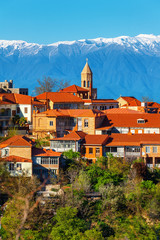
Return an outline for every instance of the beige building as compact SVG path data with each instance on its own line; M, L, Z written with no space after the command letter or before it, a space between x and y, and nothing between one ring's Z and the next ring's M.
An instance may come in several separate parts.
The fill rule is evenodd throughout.
M105 117L105 114L100 111L96 110L86 109L59 109L54 110L49 110L41 113L35 112L33 116L33 134L39 137L51 136L52 137L62 137L69 131L75 130L80 131L82 131L88 134L95 134L95 129L99 127L100 127Z
M0 144L0 150L2 159L7 163L9 172L10 172L12 176L16 176L18 175L25 174L28 176L32 176L33 171L32 168L32 147L35 143L35 142L28 138L24 136L17 135L5 141Z

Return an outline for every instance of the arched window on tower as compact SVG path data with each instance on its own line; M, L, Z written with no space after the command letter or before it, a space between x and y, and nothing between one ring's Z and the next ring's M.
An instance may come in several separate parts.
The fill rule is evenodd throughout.
M88 81L87 86L89 89L90 85L90 81Z
M84 81L83 86L84 87L86 87L86 81Z

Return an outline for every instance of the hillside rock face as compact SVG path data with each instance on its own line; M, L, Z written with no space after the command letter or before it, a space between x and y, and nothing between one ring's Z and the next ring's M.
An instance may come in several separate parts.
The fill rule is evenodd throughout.
M81 72L85 64L87 57L93 73L93 87L98 87L98 98L117 98L121 95L133 95L141 100L141 96L148 96L155 101L160 101L159 97L160 83L160 36L148 35L139 35L135 37L129 37L125 36L114 38L100 38L89 40L82 40L67 42L59 42L48 45L42 45L20 41L12 41L0 40L0 81L13 79L16 87L28 87L31 95L38 79L42 79L45 76L49 76L53 78L60 79L69 80L71 84L75 84L80 85L81 81Z

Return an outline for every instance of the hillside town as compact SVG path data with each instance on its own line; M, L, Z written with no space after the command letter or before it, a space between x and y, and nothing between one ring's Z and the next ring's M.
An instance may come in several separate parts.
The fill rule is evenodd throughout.
M97 158L105 156L110 152L115 156L126 159L130 158L135 159L141 157L149 168L160 167L160 104L155 102L142 102L131 96L121 96L117 99L97 99L97 89L93 87L93 75L87 61L81 73L81 86L73 85L60 90L59 92L45 92L34 97L28 96L28 89L23 89L13 88L13 80L0 82L0 132L1 136L7 136L10 128L14 126L16 119L24 119L24 124L17 128L17 135L10 138L0 144L1 157L6 159L9 165L9 169L12 175L16 174L18 166L22 172L26 171L29 176L35 174L39 177L43 175L47 176L50 169L53 173L58 174L60 166L59 162L63 152L67 151L71 149L75 152L80 152L82 158L90 163L95 162ZM47 138L50 142L49 146L38 149L35 148L35 140Z
M145 213L153 221L159 221L159 206L155 211L155 206L148 207L148 199L154 197L158 190L160 161L160 104L145 98L141 101L132 96L121 96L117 99L99 99L97 90L94 85L92 72L87 60L81 74L81 86L74 85L65 87L56 92L43 92L35 96L28 96L28 88L14 88L13 80L0 82L0 165L0 203L1 207L0 218L2 239L76 239L80 240L127 239L120 236L125 236L132 221L141 238L135 238L136 233L132 233L133 237L128 239L157 239L157 230L153 230L152 225L145 225L144 229L150 229L150 235L154 234L155 238L150 237L148 232L137 230L137 222L136 217ZM80 221L88 221L88 228L83 224L83 228L78 228L78 233L74 233L74 227L68 232L69 223L73 220L73 227L76 219ZM129 223L125 223L123 227L124 232L119 232L118 228L122 218L131 219ZM144 217L139 229L146 223ZM120 222L112 226L112 220ZM159 195L156 195L156 207L159 203L157 199ZM57 220L53 225L52 218ZM134 193L138 200L134 200ZM64 227L60 227L64 220ZM101 226L96 225L99 220ZM78 238L72 238L75 234ZM153 215L149 215L151 210ZM49 227L51 223L53 228ZM106 217L104 221L104 213Z

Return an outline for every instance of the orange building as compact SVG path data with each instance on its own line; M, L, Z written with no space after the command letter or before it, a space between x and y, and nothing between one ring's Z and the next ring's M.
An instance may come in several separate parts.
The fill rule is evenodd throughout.
M95 162L97 158L104 156L104 150L105 144L106 144L109 137L106 135L86 135L84 141L83 146L81 148L81 153L82 157L83 157L89 160L89 162Z

